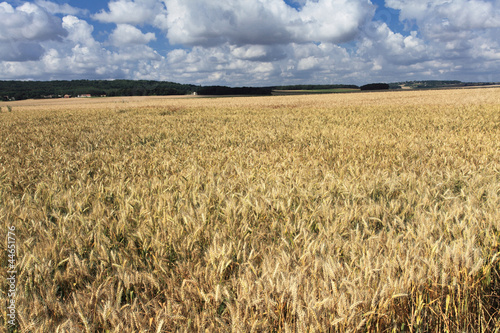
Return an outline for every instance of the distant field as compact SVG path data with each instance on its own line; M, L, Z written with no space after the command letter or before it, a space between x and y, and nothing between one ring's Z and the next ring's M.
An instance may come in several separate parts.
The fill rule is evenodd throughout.
M500 89L481 89L232 98L116 98L31 101L0 103L0 218L3 241L0 246L2 300L7 298L9 258L7 246L9 228L15 227L16 309L19 332L370 332L493 332L500 328ZM7 328L8 311L4 301L0 321Z
M273 95L291 95L316 94L323 94L338 93L355 92L360 91L360 89L346 88L336 88L332 89L327 89L305 90L275 90L273 91Z

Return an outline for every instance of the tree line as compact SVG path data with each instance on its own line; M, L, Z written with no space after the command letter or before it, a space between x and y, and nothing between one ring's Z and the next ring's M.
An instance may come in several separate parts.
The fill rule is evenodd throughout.
M150 81L142 80L138 81L130 80L75 80L71 81L0 81L0 95L3 99L7 98L16 100L46 98L56 98L68 95L72 97L85 94L89 94L93 96L141 96L164 95L183 95L192 93L198 90L199 86L188 84L182 84L171 82Z
M63 81L57 80L55 81L0 81L0 98L3 100L18 100L47 98L76 97L80 95L103 96L151 96L174 95L184 95L196 93L202 95L271 95L273 90L309 90L343 88L351 88L364 90L379 89L387 89L390 87L386 84L374 84L362 86L337 84L333 85L300 85L257 87L200 86L189 84L185 84L163 81L133 80L83 80Z

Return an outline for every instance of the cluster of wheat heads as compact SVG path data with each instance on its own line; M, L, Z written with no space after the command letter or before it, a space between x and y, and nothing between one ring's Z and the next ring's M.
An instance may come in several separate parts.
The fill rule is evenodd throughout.
M101 100L97 103L71 101L47 102L41 105L19 102L12 113L0 113L0 218L3 238L10 224L16 227L18 242L17 311L19 332L354 332L494 331L499 328L500 156L500 102L498 89L465 90L252 98L196 99L135 99ZM6 290L7 244L2 239L0 258L2 299ZM7 326L5 306L0 320Z

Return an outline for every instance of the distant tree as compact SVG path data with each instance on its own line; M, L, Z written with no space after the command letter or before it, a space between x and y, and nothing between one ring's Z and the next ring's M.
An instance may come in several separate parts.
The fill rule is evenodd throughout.
M335 84L332 84L328 85L291 85L279 86L275 86L269 87L275 90L312 90L333 89L356 89L360 88L356 85Z
M109 96L129 96L170 95L180 95L189 94L198 89L196 85L183 84L161 81L148 81L142 80L138 81L130 80L93 80L53 81L0 81L0 96L8 96L17 100L33 98L42 98L42 96L62 96L67 95L76 96L82 94L90 94L94 96L106 95Z
M389 88L389 84L383 83L370 83L372 84L367 84L360 87L360 88L362 91L371 90L388 90Z

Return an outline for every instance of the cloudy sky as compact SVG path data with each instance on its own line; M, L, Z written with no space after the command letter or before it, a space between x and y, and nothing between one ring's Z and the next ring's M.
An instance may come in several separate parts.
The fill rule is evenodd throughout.
M464 81L500 81L500 0L216 0L76 0L64 1L54 0L16 1L0 1L0 80L139 79L162 80L205 85L220 84L233 86L252 85L257 86L308 83L344 83L357 84L428 79L456 79Z

